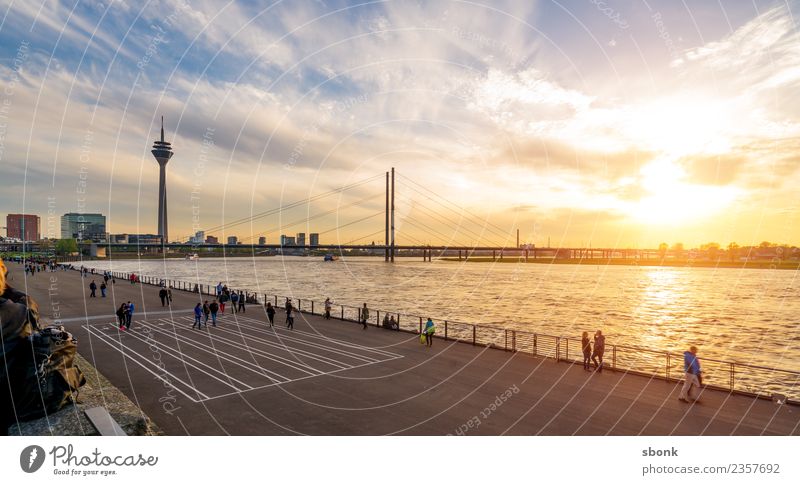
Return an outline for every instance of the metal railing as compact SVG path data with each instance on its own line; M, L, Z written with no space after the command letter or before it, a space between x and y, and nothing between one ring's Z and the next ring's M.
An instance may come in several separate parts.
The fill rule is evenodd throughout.
M583 360L580 338L552 335L494 326L444 320L438 320L436 338L484 346L507 351L518 352L575 364L582 364ZM796 404L800 402L800 371L790 370L701 357L704 385L711 388L765 398L780 399ZM603 369L677 382L683 378L683 354L633 346L606 344ZM325 302L280 295L245 291L248 303L265 305L267 301L282 309L286 299L291 298L295 311L317 315L324 314ZM212 284L161 278L137 274L137 282L217 297L217 286ZM394 316L398 326L397 331L420 334L426 321L421 316L370 308L369 324L380 327L384 315ZM361 307L337 304L332 306L331 317L343 321L360 322ZM131 273L111 272L111 276L117 279L117 284L130 282ZM90 275L102 277L103 272Z

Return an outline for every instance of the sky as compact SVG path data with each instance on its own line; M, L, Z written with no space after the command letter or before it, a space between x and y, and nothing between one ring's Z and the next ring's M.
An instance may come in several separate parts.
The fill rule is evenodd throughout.
M0 214L23 212L41 215L43 236L59 237L59 215L68 212L105 213L111 233L156 233L158 166L150 153L164 115L166 136L176 152L168 166L169 239L183 239L199 229L222 238L235 234L246 243L263 236L275 244L281 234L318 232L322 243L383 243L386 170L395 169L397 244L513 245L519 228L521 241L541 246L654 247L663 242L695 246L708 242L750 244L768 241L800 245L797 180L800 163L800 1L549 0L537 1L312 1L236 2L210 1L0 1Z

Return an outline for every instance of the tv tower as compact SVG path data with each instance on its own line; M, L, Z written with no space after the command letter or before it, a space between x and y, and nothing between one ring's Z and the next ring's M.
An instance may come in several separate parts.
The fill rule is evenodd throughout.
M166 180L166 166L168 162L174 154L170 143L165 141L164 137L163 116L161 118L161 136L160 140L155 141L151 152L157 161L160 167L159 186L158 223L158 234L162 239L162 246L168 243L168 228L167 205Z

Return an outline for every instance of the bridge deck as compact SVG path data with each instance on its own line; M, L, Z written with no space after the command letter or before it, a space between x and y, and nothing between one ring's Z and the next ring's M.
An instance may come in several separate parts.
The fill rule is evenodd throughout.
M371 327L364 332L359 325L305 314L297 316L294 331L284 329L282 312L276 316L276 328L268 328L262 309L250 305L245 314L221 316L218 328L192 330L192 309L197 297L174 290L173 312L161 307L155 287L118 281L106 298L88 298L88 279L81 279L77 272L40 273L25 279L19 265L10 264L10 284L36 297L44 317L53 318L55 312L79 339L79 351L169 434L243 435L298 434L453 434L462 429L468 434L617 435L717 435L800 434L800 409L755 398L705 390L701 404L689 405L677 401L678 385L661 380L610 372L595 375L576 366L530 356L438 340L428 349L413 335ZM131 333L119 332L113 322L114 308L127 299L136 303Z

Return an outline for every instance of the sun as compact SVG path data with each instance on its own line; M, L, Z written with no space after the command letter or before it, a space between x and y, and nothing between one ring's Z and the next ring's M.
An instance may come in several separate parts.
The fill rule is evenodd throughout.
M733 187L711 186L694 184L687 180L685 170L679 164L669 157L662 157L651 162L641 169L639 182L645 193L642 198L630 204L628 212L636 220L641 223L659 225L681 225L713 216L731 205L738 195L737 189Z

